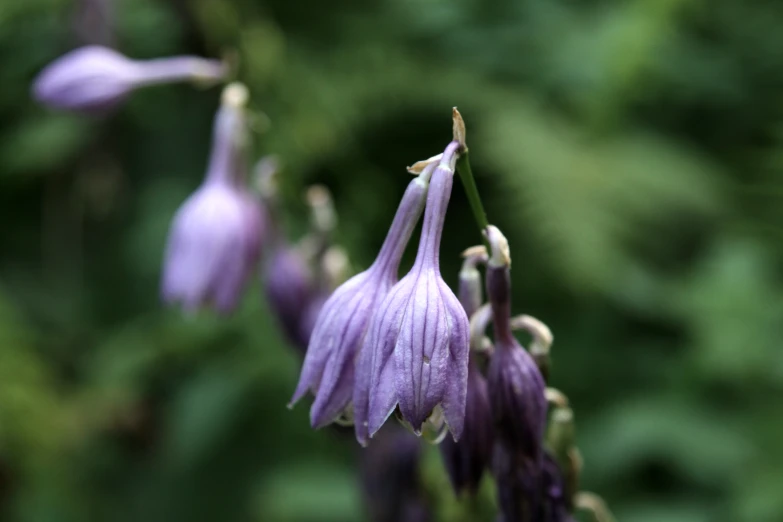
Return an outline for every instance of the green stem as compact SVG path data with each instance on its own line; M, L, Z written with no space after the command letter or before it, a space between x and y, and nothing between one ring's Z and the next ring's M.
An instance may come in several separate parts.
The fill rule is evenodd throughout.
M489 224L483 205L481 201L469 161L469 154L467 148L461 154L457 162L456 167L458 173L461 179L475 220L479 228L483 242L489 251L490 247L484 233Z

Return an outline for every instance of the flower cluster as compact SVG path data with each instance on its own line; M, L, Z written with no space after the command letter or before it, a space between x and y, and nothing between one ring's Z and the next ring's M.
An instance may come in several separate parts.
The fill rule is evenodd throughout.
M442 459L456 495L476 495L486 470L494 477L501 520L505 522L568 522L578 507L608 513L598 497L578 490L580 458L573 439L573 414L563 393L546 386L550 369L551 331L534 317L511 315L511 258L508 242L498 228L483 223L486 246L468 248L459 277L458 297L446 284L440 272L440 245L457 164L466 161L465 129L459 113L454 110L454 136L443 152L408 169L417 176L408 184L378 255L369 268L343 282L348 263L346 254L331 243L337 219L329 192L322 186L311 187L306 196L312 215L309 234L294 244L285 236L276 185L277 161L267 157L256 166L257 191L250 188L248 161L248 90L240 83L225 86L214 122L211 154L203 182L177 211L171 224L162 272L161 291L164 302L179 305L188 313L209 306L221 314L234 311L255 274L260 273L270 311L286 338L305 355L291 406L311 393L310 424L317 429L334 423L353 424L355 437L362 446L374 443L364 454L364 474L368 497L376 499L378 520L427 520L430 512L417 472L420 449L418 441L403 429L379 431L393 413L410 432L439 444ZM221 81L227 69L217 61L185 56L135 62L105 47L92 46L74 50L44 69L33 83L33 96L43 104L63 110L94 112L117 106L135 89L151 84L180 81ZM421 235L413 267L398 279L402 256L422 216ZM524 328L533 336L529 351L520 345L512 331ZM468 192L472 205L481 205L469 175ZM484 264L486 273L483 282L479 268ZM492 324L492 339L485 333ZM548 402L556 406L548 415Z

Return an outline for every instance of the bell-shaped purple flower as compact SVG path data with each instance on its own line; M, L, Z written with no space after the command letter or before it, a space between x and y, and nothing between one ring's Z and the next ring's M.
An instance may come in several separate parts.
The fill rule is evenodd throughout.
M456 440L462 433L465 413L468 357L468 320L465 312L454 294L442 279L439 267L439 248L447 208L450 197L459 142L452 142L445 150L432 176L423 223L419 250L411 271L397 283L375 312L362 352L370 356L357 361L357 371L365 379L369 375L369 383L357 381L354 397L354 413L357 438L362 444L379 429L398 405L402 417L416 434L420 434L424 423L437 408L442 410L445 422Z
M531 356L524 350L513 336L510 323L510 258L506 239L496 227L489 226L487 234L492 251L487 267L486 287L493 314L495 341L495 348L488 370L488 383L492 412L497 436L505 441L510 447L536 460L540 460L547 409L544 381L538 368Z
M213 147L206 180L182 205L175 216L171 226L164 264L162 283L162 296L167 303L178 302L191 311L210 302L218 311L229 312L237 305L246 282L258 262L265 221L262 206L242 185L243 167L242 149L246 135L246 123L244 113L247 96L245 87L234 83L224 90L222 105L216 117Z
M35 79L32 88L34 98L42 104L56 109L89 112L97 112L111 108L123 101L133 89L148 85L184 81L203 81L210 82L222 79L227 72L222 62L190 56L172 57L142 61L132 60L109 48L100 46L86 46L67 53L44 68Z
M472 495L476 493L483 473L490 461L493 442L492 426L487 383L479 367L479 351L486 327L491 319L490 309L486 307L479 309L483 301L483 282L476 266L477 263L486 261L486 253L483 248L468 254L459 275L458 297L461 304L470 318L471 338L471 350L469 358L466 407L463 434L457 442L447 437L440 445L442 458L456 494L459 495L465 492ZM472 334L475 322L478 336Z
M399 265L406 246L423 210L430 178L434 169L434 164L409 184L395 216L388 234L374 263L365 271L353 277L336 289L323 306L313 330L298 385L292 399L292 404L302 398L309 390L315 395L310 417L313 427L321 427L336 420L346 411L352 400L355 375L355 359L364 339L371 316L397 280Z

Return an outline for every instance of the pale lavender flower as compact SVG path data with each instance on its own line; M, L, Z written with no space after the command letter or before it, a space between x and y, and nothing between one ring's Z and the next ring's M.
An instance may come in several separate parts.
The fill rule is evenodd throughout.
M375 261L369 269L353 277L336 289L323 306L313 331L299 381L291 402L295 403L309 391L315 395L310 417L313 427L321 427L334 421L344 413L351 403L354 385L356 356L361 346L372 314L397 280L398 268L406 246L422 212L433 167L424 172L409 184L403 197L388 234Z
M439 248L447 208L450 197L459 142L452 142L445 150L432 176L417 257L411 270L392 290L375 312L362 352L369 357L360 357L356 367L363 380L357 380L354 396L354 413L357 438L362 444L379 429L398 405L403 420L408 423L416 434L420 434L424 423L437 408L442 411L446 425L456 440L462 434L465 413L468 357L468 319L460 303L441 277L439 266Z
M120 103L135 89L147 85L185 81L218 81L226 75L226 68L221 62L192 56L180 56L142 61L130 59L110 48L99 46L85 46L65 54L44 68L35 79L32 88L34 98L42 104L56 109L87 112L99 112L113 107Z
M229 312L237 305L246 282L258 261L265 226L263 211L260 204L242 184L243 170L242 147L247 134L244 112L247 96L245 87L234 83L225 89L222 104L215 121L213 148L206 179L200 188L185 201L176 214L171 226L165 258L162 282L162 294L165 301L170 303L179 302L189 311L210 303L220 312Z

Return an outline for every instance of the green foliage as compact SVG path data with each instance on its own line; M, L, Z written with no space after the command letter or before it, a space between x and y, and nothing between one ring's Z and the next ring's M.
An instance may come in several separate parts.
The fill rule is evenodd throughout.
M239 78L249 84L259 132L257 154L275 152L286 166L282 187L293 231L302 227L301 194L307 184L320 181L332 188L340 218L339 238L356 266L367 266L375 253L408 178L403 167L438 152L450 137L450 108L457 104L466 120L473 167L490 218L511 240L517 310L542 318L555 332L553 384L568 393L576 414L578 438L585 460L584 487L604 495L623 522L778 521L783 513L783 418L780 414L783 356L778 341L783 335L783 131L782 5L775 2L476 0L290 2L237 0L114 1L116 46L134 58L180 53L235 54ZM49 113L29 100L29 83L41 67L75 45L72 2L57 0L4 0L0 9L0 214L0 510L3 521L363 520L351 436L309 429L306 405L285 409L297 375L298 354L281 339L254 284L240 313L228 320L163 312L158 302L158 271L169 218L203 175L217 91L180 86L150 88L109 117L85 119ZM461 249L479 242L466 200L457 183L443 239L443 273L453 283ZM427 452L423 472L441 520L461 520L433 450ZM478 502L486 510L492 494Z

